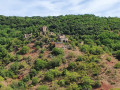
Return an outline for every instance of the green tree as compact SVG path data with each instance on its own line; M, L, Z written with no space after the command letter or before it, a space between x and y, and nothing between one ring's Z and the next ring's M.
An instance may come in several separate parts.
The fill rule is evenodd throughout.
M37 90L49 90L48 86L46 85L42 85L38 87Z
M39 82L39 78L37 77L33 77L32 82L33 85L35 85Z
M57 55L56 56L61 54L64 55L64 53L63 49L59 48L53 48L52 53L53 55Z
M23 46L21 50L20 49L20 54L25 54L29 52L30 48L27 46Z
M47 67L47 62L43 60L39 59L38 58L35 62L35 64L34 68L37 70L43 69Z
M29 73L31 78L35 76L37 73L38 72L34 69L31 69L30 73Z

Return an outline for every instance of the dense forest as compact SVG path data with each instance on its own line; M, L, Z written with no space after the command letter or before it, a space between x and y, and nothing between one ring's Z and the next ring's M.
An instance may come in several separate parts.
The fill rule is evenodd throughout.
M93 15L86 14L84 15L73 15L57 16L39 17L41 16L27 17L5 16L0 15L0 90L19 90L21 89L26 90L32 89L31 90L88 90L94 89L102 87L102 81L105 80L110 83L109 89L118 87L120 84L120 77L119 73L120 69L120 61L119 63L120 55L120 18L116 17L101 17ZM57 36L57 35L63 34L70 40L64 45L69 45L69 49L65 50L61 48L56 48L51 41L58 42ZM42 26L47 26L48 30L47 35L42 35L40 34ZM29 34L32 33L32 37L26 39L23 34ZM54 35L49 35L50 31L54 33ZM105 86L103 89L108 90Z

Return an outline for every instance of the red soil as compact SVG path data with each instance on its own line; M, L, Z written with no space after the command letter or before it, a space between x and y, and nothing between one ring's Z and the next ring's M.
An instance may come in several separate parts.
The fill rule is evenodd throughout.
M96 90L110 90L112 88L112 84L111 86L108 82L105 81L102 81L101 83L101 87Z

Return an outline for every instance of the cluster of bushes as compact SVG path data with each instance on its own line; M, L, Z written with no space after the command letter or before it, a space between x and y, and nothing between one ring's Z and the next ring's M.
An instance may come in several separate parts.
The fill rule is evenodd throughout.
M19 52L21 54L25 54L29 52L30 48L27 46L23 46Z
M18 73L19 75L19 70L25 67L23 65L18 63L19 62L15 62L10 66L11 67L7 70L3 68L1 68L0 72L0 76L1 76L5 78L6 77L17 78Z
M6 50L4 46L0 45L0 65L5 64L7 64L11 62L12 60L13 58L14 60L13 56L11 56L7 50Z
M120 62L117 63L117 65L116 63L114 67L117 69L119 69L120 67Z
M41 46L42 49L43 43L44 42L38 41L35 42L35 46L38 50Z
M102 48L103 47L98 46L94 46L84 45L80 47L80 50L83 52L92 54L97 55L99 55L105 52L104 51Z
M63 60L62 56L57 56L59 57L56 57L49 61L45 60L37 59L35 62L34 67L36 70L40 70L46 68L50 69L48 68L54 68L60 66L64 59Z
M64 55L64 53L63 49L59 48L53 48L52 53L52 54L57 56L58 55Z
M39 59L38 58L35 62L35 64L34 68L37 70L43 69L47 67L47 65L48 65L46 61Z
M58 81L58 84L61 86L65 86L63 87L67 86L67 90L77 90L88 89L92 89L92 87L100 87L100 83L98 82L99 81L95 82L88 76L83 73L82 75L82 73L78 74L79 73L75 72L66 71L65 75L64 73L64 78Z
M84 55L82 56L78 56L76 60L77 61L85 61L91 63L89 62L94 62L99 63L101 60L99 56L93 55Z
M60 76L61 74L61 72L56 68L54 69L50 69L50 70L46 72L45 76L45 80L51 81L56 77Z

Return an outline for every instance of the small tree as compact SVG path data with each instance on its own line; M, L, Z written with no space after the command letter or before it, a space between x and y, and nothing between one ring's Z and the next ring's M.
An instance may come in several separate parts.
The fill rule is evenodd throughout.
M74 82L75 83L70 83L70 84L67 88L67 90L79 90L78 85Z
M38 87L37 90L49 90L48 86L46 85L42 85Z
M75 69L77 66L75 62L71 62L68 66L68 69L72 70L70 69Z
M31 79L33 77L37 74L37 71L35 69L31 69L30 74Z
M58 80L58 84L61 86L65 86L65 80L63 79L59 81Z
M117 63L117 65L116 63L114 67L118 69L120 68L120 62Z
M83 61L83 60L82 56L77 56L79 57L75 60L78 61Z
M47 73L46 71L45 78L46 80L51 81L55 78L54 77L60 76L61 74L61 72L56 68L54 69L50 69Z
M30 48L27 46L23 46L21 50L20 49L20 54L25 54L29 52Z
M53 68L59 66L60 66L61 62L61 59L57 58L54 58L54 59L48 62L48 66L49 64L48 68Z
M33 85L35 85L39 82L39 78L37 77L33 77L32 82Z
M17 62L16 62L10 66L10 70L11 70L16 74L17 74L19 69L20 69L20 64Z
M59 48L53 48L52 53L52 54L57 56L58 55L62 54L63 56L64 52L63 49Z
M117 58L120 58L120 50L119 50L115 52Z
M37 70L39 70L45 68L47 66L47 62L40 59L37 59L35 63L34 69L35 68Z
M54 78L54 74L52 72L48 71L45 75L45 79L49 81L52 81Z
M4 79L1 75L0 78L0 82L4 80Z
M97 80L96 82L95 80L93 87L98 88L102 85L101 84L99 80Z
M27 75L27 76L23 78L24 83L25 82L28 82L30 79L30 75Z

